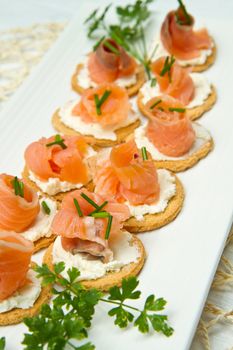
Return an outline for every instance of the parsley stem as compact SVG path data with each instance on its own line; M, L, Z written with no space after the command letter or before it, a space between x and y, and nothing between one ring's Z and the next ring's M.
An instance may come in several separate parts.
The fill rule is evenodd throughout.
M123 303L115 301L109 300L108 299L100 298L99 300L107 303L114 304L121 306L123 306L130 309L134 310L141 313L142 311L139 309Z
M119 56L120 54L119 50L113 46L110 42L106 40L103 45L108 48L111 52Z

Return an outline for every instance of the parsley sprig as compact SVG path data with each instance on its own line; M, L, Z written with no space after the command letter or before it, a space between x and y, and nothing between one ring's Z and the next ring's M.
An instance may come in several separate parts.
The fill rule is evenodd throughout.
M61 262L54 266L54 271L51 271L46 264L34 267L39 277L43 279L42 285L54 284L52 291L54 295L51 305L43 305L39 314L32 318L28 318L24 321L30 332L24 335L23 344L26 350L63 349L68 345L73 349L82 350L92 350L96 348L92 343L88 342L83 345L76 345L77 341L81 341L88 337L88 330L92 324L92 320L95 312L96 305L100 303L107 303L115 306L107 312L109 316L114 317L114 324L123 329L132 323L141 333L147 333L152 329L156 332L162 333L166 336L171 336L174 330L167 324L167 316L157 312L163 311L167 302L162 298L156 299L154 295L150 295L146 300L142 310L127 303L127 300L136 300L140 298L141 292L137 289L139 282L136 277L131 277L127 279L123 279L121 288L116 286L109 289L109 296L105 297L103 293L96 289L85 289L77 279L81 273L74 267L67 271L68 278L61 277L61 272L65 270L65 264Z
M4 350L5 348L5 337L1 337L3 338L0 338L0 350Z
M109 4L100 14L97 8L91 13L84 23L88 25L87 33L89 38L95 39L100 38L94 47L94 51L105 37L110 37L119 45L123 47L126 51L143 65L147 73L149 80L151 76L150 69L151 58L154 54L149 57L148 56L145 38L145 29L147 21L151 14L148 5L154 1L152 0L136 0L134 4L130 4L123 7L119 6L115 9L118 21L114 24L108 24L106 20L106 16L111 6Z

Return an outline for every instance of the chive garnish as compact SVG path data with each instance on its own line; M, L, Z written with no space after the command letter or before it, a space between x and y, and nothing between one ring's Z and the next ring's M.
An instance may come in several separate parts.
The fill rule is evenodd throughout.
M90 216L94 217L95 218L108 218L110 215L108 212L104 211L100 212L98 212L90 214Z
M104 36L100 38L101 39L97 41L97 42L93 47L93 51L96 51L99 46L105 38L105 36Z
M106 202L102 202L104 203L99 206L99 207L89 214L90 215L97 213L103 209L108 203L108 201L104 201Z
M150 106L150 109L152 109L162 102L162 100L160 99L158 100Z
M99 209L99 206L90 198L84 193L81 193L81 196L90 204L96 209Z
M77 199L75 198L74 197L73 201L78 213L79 217L83 217L83 214Z
M188 13L185 6L182 1L183 0L178 0L178 2L183 13L185 17L185 20L187 21L183 21L178 17L177 13L176 16L179 24L183 25L187 24L185 25L190 25L192 23L192 19L190 15Z
M148 157L146 147L143 146L141 149L142 156L143 160L148 160Z
M105 239L107 240L109 237L111 229L113 216L111 215L109 215L108 219L107 230L106 228Z
M104 43L104 47L105 46L113 53L117 55L121 54L120 53L119 50L112 45L109 41L105 41Z
M185 108L174 108L170 107L169 110L169 111L174 112L184 113L186 110Z
M55 141L54 141L50 143L46 144L46 147L49 147L54 145L58 145L62 147L62 149L66 149L67 147L64 142L64 138L63 140L59 134L58 134L56 135L55 136Z
M110 90L106 90L100 99L99 98L97 94L94 95L94 100L95 102L97 115L101 115L101 107L103 104L107 99L111 93L111 91Z
M163 112L164 112L164 109L162 107L158 107L159 110Z
M157 79L156 78L152 78L151 81L151 85L150 83L151 87L155 87L157 83Z
M171 82L171 68L174 63L175 63L175 59L173 55L171 57L167 56L165 60L164 65L160 73L160 76L164 76L167 72L168 73L169 79L170 84Z
M18 180L17 176L12 180L12 184L15 192L15 195L17 195L23 198L24 198L24 183Z
M49 215L51 211L49 207L45 201L42 201L41 205L42 203L42 207L44 211L47 215Z

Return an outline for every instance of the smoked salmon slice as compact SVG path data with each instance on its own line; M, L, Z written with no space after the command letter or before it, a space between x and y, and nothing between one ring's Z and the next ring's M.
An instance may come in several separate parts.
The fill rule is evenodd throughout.
M150 112L150 120L147 127L147 136L148 138L160 152L168 156L174 157L178 157L183 155L189 151L195 141L195 133L192 127L192 125L189 119L186 115L184 106L178 101L167 96L160 96L150 100L146 105L148 112Z
M62 202L61 208L56 215L52 224L52 229L53 233L62 237L61 240L63 248L73 253L82 252L90 254L94 256L102 257L106 261L110 261L112 258L112 253L105 235L108 223L108 218L106 217L97 218L90 215L96 208L82 196L86 196L98 206L100 206L105 202L105 198L95 193L90 192L84 189L71 192L65 196ZM113 240L112 236L119 235L124 221L128 219L130 215L128 207L123 204L116 203L112 201L107 201L101 211L103 210L112 216L111 232L110 235ZM81 210L82 216L79 216L75 202L76 200Z
M14 187L13 185L14 177L6 174L1 174L0 177L0 230L18 232L22 232L26 229L33 223L37 216L40 210L40 207L38 198L37 193L24 183L23 192L23 196L17 195L15 193Z
M32 253L33 253L33 244L29 241L25 239L20 235L16 233L12 232L0 232L0 302L10 296L27 282L26 277L28 271Z
M118 78L132 75L135 73L137 65L135 60L127 54L125 50L112 39L106 39L101 42L96 50L89 55L88 66L89 74L92 80L98 84L114 82Z
M42 138L38 141L31 143L27 148L24 155L27 168L43 181L46 181L50 178L58 178L62 181L67 181L71 183L79 183L84 184L89 181L88 166L85 160L88 150L88 146L85 140L82 136L62 136L61 141L56 141L57 135L49 138Z
M162 25L160 35L162 43L164 47L169 53L174 55L177 58L181 60L187 60L195 58L200 56L201 49L211 49L212 41L207 31L205 28L197 31L193 31L194 22L194 18L188 14L189 19L187 22L187 15L185 16L184 12L183 7L179 7L176 11L172 11L168 13Z
M193 99L195 92L195 87L192 79L189 74L191 69L181 67L178 63L174 62L171 66L171 68L166 71L166 67L173 58L168 56L166 57L161 57L155 61L151 65L151 69L156 78L162 93L169 95L177 99L185 105L186 105Z
M102 84L95 88L90 88L85 91L82 96L80 101L73 109L72 114L81 117L84 122L89 123L98 123L104 128L109 128L114 127L126 120L129 114L131 107L128 95L125 89L120 87L115 84L107 83L109 84ZM105 100L101 105L100 109L97 108L96 102L96 98L100 101L103 96L108 96Z
M95 192L116 200L119 202L123 202L127 201L133 205L148 204L155 203L159 198L160 188L159 188L157 172L154 164L152 160L143 160L141 154L136 145L135 141L131 140L131 141L115 147L112 149L109 160L99 164L97 164L96 172L94 176Z

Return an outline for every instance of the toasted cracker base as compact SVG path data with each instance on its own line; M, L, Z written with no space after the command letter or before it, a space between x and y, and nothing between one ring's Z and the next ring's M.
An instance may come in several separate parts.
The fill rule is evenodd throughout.
M32 317L39 313L41 306L49 301L51 296L51 286L44 286L46 287L42 287L41 292L38 298L32 307L31 307L27 309L22 309L16 308L6 312L2 313L0 313L0 326L4 326L21 323L25 317ZM32 262L31 265L32 267L36 265L36 264Z
M140 256L137 262L129 264L120 269L120 271L113 272L109 272L104 276L95 280L91 280L81 281L82 285L88 289L92 288L96 288L102 291L108 291L110 287L117 286L121 286L123 278L127 278L131 276L135 276L138 275L144 265L145 260L146 258L146 254L145 249L141 241L137 237L132 235L132 244L138 247L139 252ZM46 251L43 259L43 263L47 264L52 271L53 267L52 256L53 243Z
M144 232L154 230L166 225L175 219L181 210L183 205L184 199L184 190L182 185L179 179L175 175L176 192L175 197L171 198L166 209L162 212L154 214L148 214L144 215L143 220L138 220L134 217L129 218L124 224L124 228L128 231L134 233Z
M194 166L200 160L207 156L209 152L213 149L214 145L213 139L211 139L211 140L207 142L198 150L187 158L186 159L172 160L154 160L154 162L156 166L156 168L163 168L169 170L173 172L180 172L188 169Z
M211 55L208 56L205 62L205 63L198 65L192 65L192 72L202 72L208 69L215 61L217 52L216 45L214 44ZM214 41L213 39L212 37L212 41Z
M186 109L186 114L189 118L192 122L193 121L199 118L206 112L212 108L212 107L215 103L217 99L217 95L215 87L211 84L211 92L209 96L207 98L202 105L195 107ZM145 107L145 104L142 102L143 98L143 93L139 92L137 100L137 104L139 109L144 116L146 117L150 117L150 115Z
M34 243L34 249L33 254L39 251L44 248L46 248L54 241L56 237L55 235L51 235L50 237L43 237L32 243Z
M143 84L144 84L145 80L145 74L143 66L138 66L138 70L136 74L136 78L137 80L135 84L126 88L128 95L131 96L135 95ZM71 83L72 89L80 94L81 94L84 92L85 88L78 84L77 79L80 71L83 67L85 65L81 64L76 65L76 69L73 75L72 74Z
M56 195L48 195L48 194L43 192L36 184L36 183L32 181L29 177L29 172L27 167L25 166L22 172L22 177L25 181L27 185L28 185L33 189L38 192L40 192L43 196L59 202L61 202L65 196L67 194L75 190L77 189L69 190L71 191L57 193ZM92 184L90 181L87 185L83 186L89 190L91 190L92 186Z
M100 139L96 139L94 136L88 135L83 135L88 143L92 145L95 145L101 147L110 147L121 143L124 142L129 135L132 134L135 129L140 126L141 122L138 118L136 121L129 125L115 130L115 132L117 139L115 140ZM80 133L71 128L67 126L62 122L60 117L59 114L59 110L57 110L52 117L52 124L55 129L60 132L67 135L81 135Z

